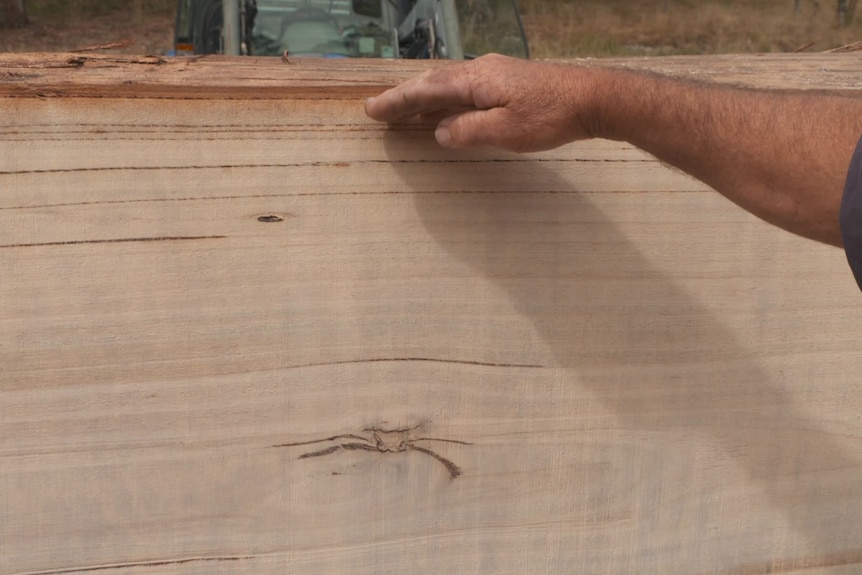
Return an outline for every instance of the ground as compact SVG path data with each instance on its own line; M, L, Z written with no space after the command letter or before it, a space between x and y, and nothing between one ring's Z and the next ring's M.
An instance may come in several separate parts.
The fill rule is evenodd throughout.
M862 40L862 13L847 25L839 26L836 0L801 0L797 12L793 0L616 0L557 2L545 0L521 0L535 55L548 57L603 56L622 56L767 52L824 51Z
M792 0L585 0L579 1L521 0L520 5L534 57L623 56L712 53L823 51L862 40L862 13L847 26L839 26L835 2L831 0L802 0L796 13ZM0 30L0 51L64 51L129 40L129 45L110 51L115 53L164 54L171 50L174 0L140 0L116 4L117 8L107 11L103 8L82 17L72 6L86 6L88 0L71 0L67 3L44 0L30 0L32 25L22 30ZM496 0L457 0L470 3Z
M85 48L99 44L132 40L129 44L122 49L107 51L113 53L164 54L171 48L174 22L173 14L169 12L147 13L140 20L127 11L118 11L113 13L83 17L77 17L64 14L43 14L31 16L31 23L29 27L17 30L0 30L0 51L13 52L65 51Z

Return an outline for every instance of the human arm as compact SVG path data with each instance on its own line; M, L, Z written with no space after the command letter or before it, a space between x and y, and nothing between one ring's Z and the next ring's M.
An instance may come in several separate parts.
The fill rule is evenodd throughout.
M524 61L494 55L429 71L365 103L368 115L381 121L398 122L417 115L439 123L436 134L440 144L453 147L492 146L520 152L549 149L571 141L596 137L627 141L707 183L734 202L763 219L795 233L835 245L842 245L838 214L849 160L862 131L862 100L831 95L781 91L759 91L704 84L617 69Z

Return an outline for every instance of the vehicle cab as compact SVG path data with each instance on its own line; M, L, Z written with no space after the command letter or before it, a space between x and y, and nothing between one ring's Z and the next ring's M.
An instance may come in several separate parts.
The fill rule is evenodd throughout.
M529 51L516 0L462 1L456 5L455 0L177 0L174 54L181 55L224 53L242 55L281 55L287 50L290 56L398 58L422 59L427 58L463 59L491 51L518 57L529 57ZM229 16L228 27L224 26L225 15Z
M175 40L175 55L224 53L224 19L226 12L240 31L240 55L281 55L287 50L291 57L313 56L318 57L423 58L463 58L454 0L238 0L236 13L225 9L221 0L178 0Z

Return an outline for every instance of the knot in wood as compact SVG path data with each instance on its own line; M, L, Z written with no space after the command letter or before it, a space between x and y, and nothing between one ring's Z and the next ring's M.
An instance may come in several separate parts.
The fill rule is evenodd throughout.
M377 449L382 452L396 452L405 451L408 447L410 441L407 435L409 430L385 430L372 428L368 430L372 432Z

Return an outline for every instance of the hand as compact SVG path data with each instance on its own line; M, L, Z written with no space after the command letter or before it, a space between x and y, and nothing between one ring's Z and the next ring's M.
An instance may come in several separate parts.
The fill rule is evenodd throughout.
M438 142L446 147L466 147L491 146L517 152L538 151L553 148L574 140L593 137L585 119L590 117L588 70L571 65L532 62L496 55L488 55L468 62L448 65L430 70L366 102L365 111L371 118L392 123L403 122L418 116L424 122L438 124L435 134Z
M423 121L437 123L436 138L441 145L452 147L491 146L519 152L546 150L575 140L596 137L625 141L694 176L750 212L789 231L840 246L839 207L850 158L862 131L862 100L834 95L787 91L745 90L617 69L519 60L490 54L465 63L451 64L430 70L366 102L366 111L371 118L396 123L417 117Z

